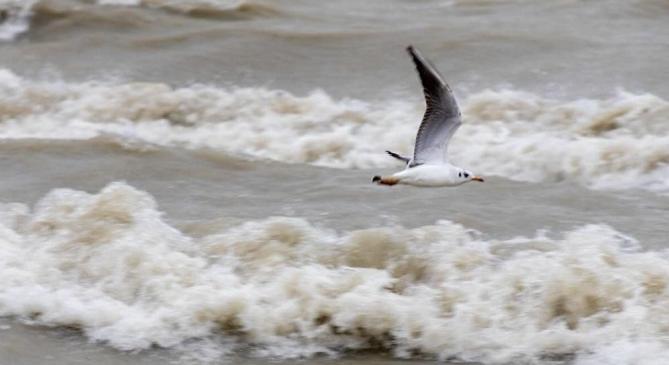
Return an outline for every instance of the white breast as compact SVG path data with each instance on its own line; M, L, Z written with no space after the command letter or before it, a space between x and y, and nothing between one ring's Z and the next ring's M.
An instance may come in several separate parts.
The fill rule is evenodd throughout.
M408 185L432 187L447 186L455 186L460 185L466 181L458 178L458 172L460 169L448 164L426 164L404 170L393 175L399 179L399 183Z

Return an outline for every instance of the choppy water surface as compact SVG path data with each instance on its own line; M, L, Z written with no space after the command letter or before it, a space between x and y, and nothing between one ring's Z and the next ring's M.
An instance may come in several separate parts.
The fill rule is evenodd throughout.
M175 363L260 363L301 358L310 363L386 364L407 361L471 361L484 363L663 364L669 357L667 220L669 212L669 97L663 60L668 57L669 7L663 1L545 1L429 1L353 2L173 0L99 1L0 1L0 270L1 360L10 363ZM468 184L456 189L383 188L370 184L371 175L400 168L383 150L409 153L423 108L418 81L403 48L412 42L431 58L455 88L466 120L450 147L451 160L486 177L486 184Z

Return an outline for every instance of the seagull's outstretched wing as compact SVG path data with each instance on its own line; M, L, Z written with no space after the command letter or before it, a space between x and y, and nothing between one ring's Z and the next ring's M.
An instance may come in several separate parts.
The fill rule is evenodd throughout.
M413 46L409 46L407 50L413 59L423 87L426 104L426 110L417 134L414 151L414 156L411 165L415 166L426 163L445 163L447 146L451 137L461 124L461 115L457 104L452 92L438 72Z

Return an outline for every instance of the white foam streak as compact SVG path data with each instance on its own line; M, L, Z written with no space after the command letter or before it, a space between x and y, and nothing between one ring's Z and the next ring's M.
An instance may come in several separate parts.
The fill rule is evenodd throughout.
M133 6L144 6L154 8L158 8L187 13L198 10L202 11L209 10L224 10L235 9L245 4L245 1L239 0L97 0L97 4L104 5Z
M650 365L669 352L666 340L669 302L669 257L666 252L639 252L635 242L606 226L592 225L565 232L560 240L541 236L508 240L483 240L464 227L447 221L419 228L385 227L339 233L322 229L298 218L273 218L247 223L199 238L189 236L165 223L151 196L122 183L112 183L96 195L65 189L52 191L32 209L18 203L0 206L0 315L20 316L39 323L80 328L89 338L126 350L146 349L152 345L175 347L200 338L207 347L226 342L221 351L199 349L194 356L226 353L236 341L217 340L237 337L239 344L254 345L259 354L284 357L307 356L316 353L335 353L342 349L391 349L396 356L405 357L417 352L445 358L483 361L489 364L530 361L546 356L577 354L576 364L587 365L601 363Z
M424 107L421 102L410 103L405 101L369 102L347 99L335 100L320 90L305 96L296 96L283 91L258 88L229 89L200 85L174 89L164 84L136 83L94 83L39 82L23 79L4 69L0 74L0 138L48 138L87 139L103 134L117 135L121 140L146 142L159 145L214 149L230 153L294 163L304 163L341 168L398 168L397 163L382 152L386 149L408 154ZM620 92L607 100L580 99L566 102L543 98L533 94L509 90L479 92L462 99L465 122L452 142L450 153L452 162L485 176L498 175L513 179L532 182L570 180L592 187L612 189L641 188L663 192L669 191L669 110L669 102L652 95Z

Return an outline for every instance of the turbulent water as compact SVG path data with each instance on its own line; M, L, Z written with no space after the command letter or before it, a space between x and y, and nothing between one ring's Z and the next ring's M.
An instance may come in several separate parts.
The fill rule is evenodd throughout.
M180 0L0 1L0 277L0 361L14 364L83 363L251 363L300 358L315 365L330 356L359 364L411 361L469 361L487 364L655 365L669 362L669 229L669 91L664 64L669 54L669 6L664 1L437 1L390 1L352 2ZM448 150L451 161L486 177L486 184L468 184L456 189L381 188L370 183L371 175L401 168L384 150L409 154L424 107L419 83L403 48L412 42L436 63L455 90L465 119Z
M320 90L305 96L296 96L286 92L261 88L224 88L200 85L178 88L156 83L132 83L116 84L91 82L82 84L36 82L20 78L8 71L0 71L1 95L0 114L5 122L0 128L0 138L88 139L103 135L140 146L151 144L198 149L205 148L286 162L346 168L392 167L397 163L379 151L381 146L408 154L422 112L423 104L399 101L371 103L353 99L335 100ZM451 158L474 170L521 181L549 181L572 180L594 187L613 188L642 188L664 192L669 190L669 103L653 94L638 95L622 92L605 100L583 99L563 102L539 97L529 93L507 90L487 91L472 94L462 101L465 123L453 145Z

